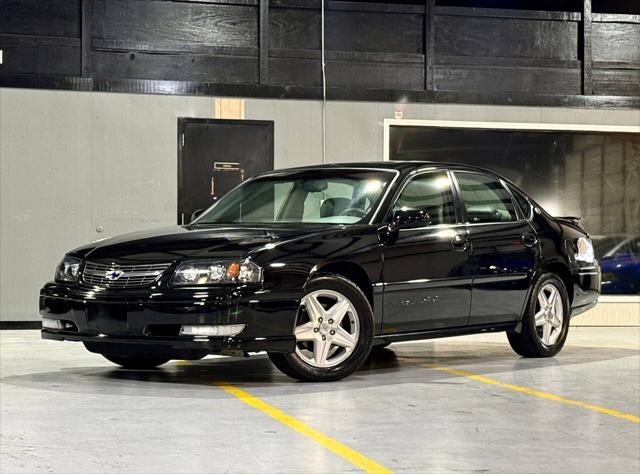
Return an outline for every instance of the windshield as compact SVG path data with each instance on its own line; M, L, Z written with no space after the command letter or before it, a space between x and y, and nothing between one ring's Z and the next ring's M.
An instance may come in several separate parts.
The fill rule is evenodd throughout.
M393 177L393 171L342 170L307 170L275 176L267 176L249 181L236 188L207 210L194 224L219 224L310 223L349 224L369 221L384 191Z

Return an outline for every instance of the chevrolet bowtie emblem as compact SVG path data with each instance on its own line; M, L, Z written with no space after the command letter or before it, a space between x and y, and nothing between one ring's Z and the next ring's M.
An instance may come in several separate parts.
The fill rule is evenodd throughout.
M105 279L112 281L118 280L122 275L123 277L124 272L120 270L109 270L105 275Z

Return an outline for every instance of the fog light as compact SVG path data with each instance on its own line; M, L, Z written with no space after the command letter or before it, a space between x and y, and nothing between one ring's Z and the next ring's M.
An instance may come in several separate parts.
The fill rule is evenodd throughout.
M48 329L52 329L61 330L65 328L63 323L61 320L49 318L43 318L42 323L42 328Z
M180 335L191 336L234 336L242 332L246 326L245 324L235 324L233 325L182 325L180 331Z

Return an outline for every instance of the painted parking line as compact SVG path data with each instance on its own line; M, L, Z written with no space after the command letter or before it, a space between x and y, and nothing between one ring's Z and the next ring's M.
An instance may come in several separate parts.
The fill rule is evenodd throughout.
M522 393L536 397L578 407L614 417L630 421L634 423L640 423L640 417L608 408L593 404L586 403L556 395L538 390L507 383L484 376L447 367L435 365L423 365L428 368L477 381L487 384L496 386L517 392Z
M336 440L312 428L306 424L290 415L241 389L227 383L221 382L214 384L253 408L256 409L269 416L280 423L309 438L353 465L368 473L391 473L391 470L368 458L362 454L350 448Z

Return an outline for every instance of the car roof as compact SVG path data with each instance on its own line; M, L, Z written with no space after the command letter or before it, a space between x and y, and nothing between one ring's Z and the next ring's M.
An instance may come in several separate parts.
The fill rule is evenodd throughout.
M495 175L495 173L480 167L465 164L449 162L421 161L372 161L368 162L357 162L335 163L319 165L311 165L274 170L277 172L286 172L324 169L333 170L358 168L395 170L402 172L413 171L417 169L435 167L439 168L478 171Z

